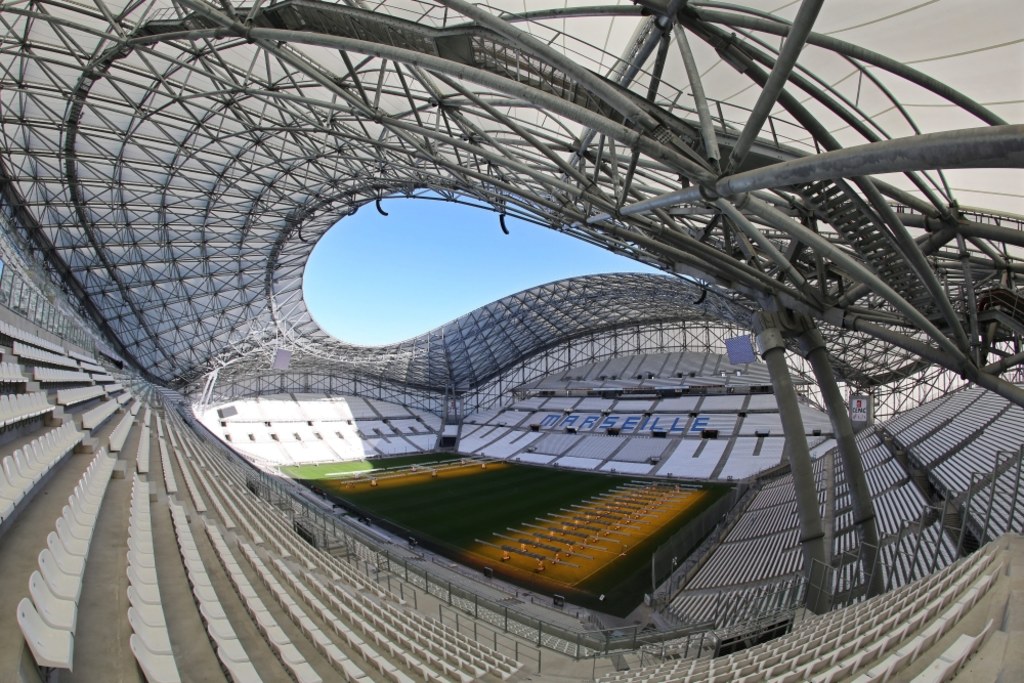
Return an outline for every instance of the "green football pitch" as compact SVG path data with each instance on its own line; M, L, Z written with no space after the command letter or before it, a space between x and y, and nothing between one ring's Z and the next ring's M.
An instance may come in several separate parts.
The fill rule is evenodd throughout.
M707 486L692 506L649 534L634 540L629 552L572 587L553 583L551 577L513 570L512 562L486 562L479 556L480 540L495 542L511 528L526 528L544 518L559 514L633 484L628 477L498 462L484 468L478 463L456 468L456 455L430 455L347 463L281 468L284 473L322 492L345 508L373 520L396 533L416 537L424 546L462 563L480 568L487 564L500 577L545 594L561 593L576 603L624 616L650 591L650 557L656 548L729 489L724 486ZM437 471L439 476L431 476L430 463L447 463Z
M284 466L279 469L285 475L294 479L312 482L323 479L329 479L385 469L391 469L416 465L425 465L433 463L457 460L462 456L446 453L436 453L432 454L419 454L407 456L395 456L384 459L356 460L328 463L323 463L304 465Z

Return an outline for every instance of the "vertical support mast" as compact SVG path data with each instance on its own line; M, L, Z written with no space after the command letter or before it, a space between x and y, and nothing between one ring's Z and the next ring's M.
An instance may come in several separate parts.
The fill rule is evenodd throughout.
M857 445L853 433L853 427L829 360L822 335L808 320L806 329L797 337L803 355L810 363L830 417L851 496L854 515L854 525L858 528L864 559L864 570L869 577L868 596L884 593L884 582L880 573L873 570L877 565L876 559L879 546L875 515L870 491Z
M767 365L779 410L785 436L785 455L792 470L800 527L800 542L804 560L804 569L808 582L805 607L817 615L829 611L831 595L825 584L827 577L825 570L830 566L830 562L807 440L795 389L785 358L785 345L782 322L779 314L757 313L754 319L754 328L762 357Z

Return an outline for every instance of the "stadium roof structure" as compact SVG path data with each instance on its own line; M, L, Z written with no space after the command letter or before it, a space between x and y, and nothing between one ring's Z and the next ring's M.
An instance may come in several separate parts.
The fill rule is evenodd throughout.
M751 312L777 306L818 319L841 377L861 387L909 377L926 364L937 364L1023 402L1021 392L998 375L1020 364L1024 316L1018 295L1023 210L1024 122L1024 23L1016 0L842 3L758 1L745 4L667 0L634 2L402 0L384 2L145 0L0 0L0 185L5 212L26 245L127 359L158 382L192 388L213 369L266 374L274 348L293 350L293 362L377 374L439 390L481 381L519 355L587 330L669 316L709 315L745 326ZM392 196L427 196L481 205L555 229L661 268L676 277L609 277L557 283L504 299L416 339L389 347L357 348L332 339L316 326L302 299L302 270L317 239L341 217Z

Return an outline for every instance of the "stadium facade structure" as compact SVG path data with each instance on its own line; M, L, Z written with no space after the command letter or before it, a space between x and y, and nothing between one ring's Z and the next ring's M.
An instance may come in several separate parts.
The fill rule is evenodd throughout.
M834 382L879 395L887 411L968 381L1024 406L1024 390L1014 383L1022 361L1020 170L1024 163L1020 23L1013 2L951 3L867 16L847 5L808 0L780 9L677 0L608 4L427 2L336 3L310 0L244 4L197 1L82 4L0 1L0 185L9 294L31 302L26 313L44 327L88 343L147 380L196 397L308 388L313 383L445 409L453 396L488 406L547 352L554 365L577 344L616 349L621 341L675 325L672 342L717 326L756 333L782 405L792 392L786 358L806 355L836 420L842 421ZM467 202L494 210L502 229L509 215L546 226L660 268L668 277L618 276L562 282L509 297L417 338L386 347L360 348L322 332L302 301L302 273L315 242L340 218L397 196ZM281 348L292 355L286 374L268 369ZM806 461L806 444L792 457L795 477Z

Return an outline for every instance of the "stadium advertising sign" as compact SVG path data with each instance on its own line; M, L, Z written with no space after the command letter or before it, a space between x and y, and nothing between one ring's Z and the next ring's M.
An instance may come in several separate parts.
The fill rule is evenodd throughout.
M867 424L870 413L870 397L866 395L851 395L849 401L850 418L853 423Z
M600 432L615 428L621 433L643 433L664 432L670 434L699 433L710 426L710 416L699 416L691 418L689 414L659 414L655 415L572 413L566 415L562 413L549 413L540 415L537 421L542 429L574 429L578 432Z

